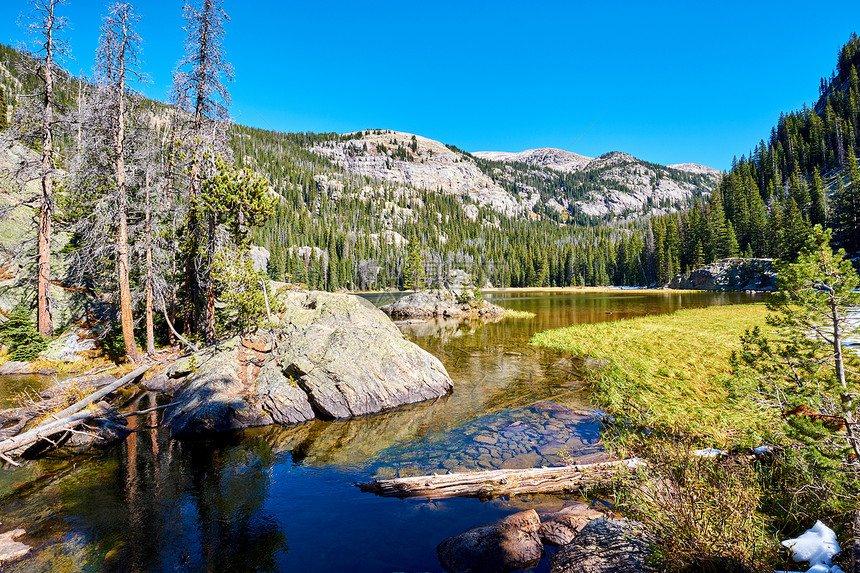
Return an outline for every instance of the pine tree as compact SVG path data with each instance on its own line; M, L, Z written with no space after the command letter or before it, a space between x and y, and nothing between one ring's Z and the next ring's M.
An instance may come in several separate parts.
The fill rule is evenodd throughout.
M403 274L404 276L404 287L408 290L418 290L423 288L425 275L425 264L424 257L422 253L422 247L418 242L417 237L413 237L409 242L407 246L407 258Z
M738 369L749 368L758 378L762 395L776 407L787 422L786 433L803 444L818 466L828 468L837 479L857 486L860 455L860 433L857 397L860 384L854 355L843 355L843 339L851 330L850 312L860 303L859 278L843 251L834 254L830 246L831 232L816 225L795 263L778 265L780 291L769 299L768 307L773 313L767 319L775 334L766 337L758 327L747 332L742 339L742 352L732 359Z
M29 306L22 302L14 307L10 313L7 321L0 326L0 341L10 349L9 360L32 362L39 353L47 347L47 341L39 334L32 321Z
M825 226L827 222L826 196L824 190L824 185L819 173L818 167L814 167L810 188L810 205L809 218L810 224Z

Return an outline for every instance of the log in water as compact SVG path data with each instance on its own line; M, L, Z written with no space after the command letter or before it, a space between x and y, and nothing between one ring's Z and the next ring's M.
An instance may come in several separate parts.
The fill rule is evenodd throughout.
M364 491L371 492L384 497L425 497L430 499L450 497L473 497L488 498L506 495L545 493L573 493L589 487L608 485L626 461L618 460L600 463L514 470L498 470L386 479L379 479L357 485Z

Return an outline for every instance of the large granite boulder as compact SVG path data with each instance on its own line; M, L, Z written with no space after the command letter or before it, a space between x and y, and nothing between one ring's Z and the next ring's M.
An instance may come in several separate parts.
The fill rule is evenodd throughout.
M760 259L728 258L715 262L686 274L676 275L667 286L674 289L733 291L749 290L762 291L775 291L777 287L777 278L772 259Z
M382 311L393 317L402 318L422 318L441 317L454 318L477 317L493 318L502 316L505 309L482 300L470 298L468 293L459 293L455 290L443 289L420 291L403 297L388 305L380 307Z
M438 545L437 550L440 562L444 569L452 573L503 573L536 565L543 555L543 548L538 532L541 524L540 519L534 510L528 510L511 515L491 524L471 529L446 539Z
M350 295L289 290L278 294L278 303L283 309L274 328L253 338L234 339L203 350L172 365L166 372L168 378L185 380L174 396L175 405L165 412L165 420L174 436L183 436L278 423L296 423L315 418L346 418L375 412L444 395L452 389L452 382L440 360L404 338L390 319L364 299Z
M551 573L641 573L654 570L648 567L647 561L652 552L653 537L639 523L625 519L597 518L586 524L570 543L562 547L552 560Z

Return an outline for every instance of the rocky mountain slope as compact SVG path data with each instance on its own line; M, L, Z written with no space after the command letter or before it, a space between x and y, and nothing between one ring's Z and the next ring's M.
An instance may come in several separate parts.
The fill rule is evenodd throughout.
M538 148L515 153L509 152L498 152L488 151L476 152L471 154L481 159L514 163L518 162L570 173L583 169L593 158L554 148Z
M584 223L587 219L669 212L683 208L696 198L710 193L719 182L720 172L704 166L686 163L668 167L647 163L627 154L615 152L592 158L561 150L545 148L514 153L500 152L479 152L472 154L421 136L386 130L372 130L348 134L308 145L308 150L329 160L350 175L361 176L399 188L409 187L451 195L461 200L470 217L469 202L507 216L550 216L564 223L571 219Z

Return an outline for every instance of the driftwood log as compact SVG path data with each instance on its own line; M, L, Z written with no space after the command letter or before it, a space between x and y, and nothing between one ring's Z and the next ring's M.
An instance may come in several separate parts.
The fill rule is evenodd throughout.
M378 479L365 483L357 484L362 490L386 497L425 497L430 499L450 497L469 497L490 498L494 496L540 493L572 493L588 487L607 485L627 461L622 460L589 464L514 470L499 470L387 479Z
M89 420L102 416L116 409L103 408L85 409L121 387L134 381L144 374L152 365L142 366L116 381L89 395L61 411L53 415L51 419L30 430L0 441L0 458L14 465L19 465L12 458L33 444L42 440L52 441L50 437L63 432L72 431Z

